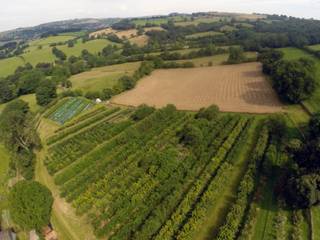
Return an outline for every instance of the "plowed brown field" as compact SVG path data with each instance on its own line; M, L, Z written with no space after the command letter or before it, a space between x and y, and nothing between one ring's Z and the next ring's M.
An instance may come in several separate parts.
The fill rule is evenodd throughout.
M270 84L262 73L260 63L247 63L235 65L225 65L203 68L163 70L157 70L151 75L139 81L135 89L129 91L117 96L112 99L112 103L124 105L137 106L144 103L156 107L162 107L168 104L174 104L178 109L185 110L196 110L214 104L218 105L221 111L232 112L261 113L270 113L282 111L282 105Z

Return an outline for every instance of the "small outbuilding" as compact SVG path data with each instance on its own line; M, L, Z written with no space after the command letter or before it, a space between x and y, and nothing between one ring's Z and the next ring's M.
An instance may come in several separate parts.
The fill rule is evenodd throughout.
M102 100L99 98L97 98L95 102L98 104L102 103Z

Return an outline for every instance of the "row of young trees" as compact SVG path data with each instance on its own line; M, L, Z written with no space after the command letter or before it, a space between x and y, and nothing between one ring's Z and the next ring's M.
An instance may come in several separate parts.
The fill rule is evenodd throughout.
M239 119L226 117L221 121L216 107L201 110L192 121L194 126L190 132L183 127L188 118L186 114L177 112L174 108L170 107L156 112L148 107L141 107L132 115L132 119L138 123L128 128L111 140L101 146L58 174L55 178L57 183L61 185L62 195L74 204L80 213L84 213L92 209L97 209L96 214L91 214L90 217L98 236L104 236L108 235L112 238L149 237L156 235L176 207L179 199L185 199L185 193L189 191L190 183L198 178L199 170L203 177L208 178L209 175L201 171L211 159L215 152L225 155L233 145L230 141L237 142L236 132L240 132L246 121L238 124ZM179 138L185 147L184 154L177 152ZM134 216L135 221L126 221L128 212ZM164 150L158 154L155 150L160 148ZM165 212L159 211L159 207L166 210ZM218 161L213 165L219 166ZM104 224L108 218L108 225ZM179 132L176 138L173 136ZM229 136L230 131L234 132Z

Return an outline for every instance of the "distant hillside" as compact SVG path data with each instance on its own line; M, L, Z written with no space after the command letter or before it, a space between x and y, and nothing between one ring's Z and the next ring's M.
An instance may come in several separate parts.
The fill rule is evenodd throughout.
M15 40L27 40L37 38L43 36L66 32L76 31L91 30L91 31L108 27L120 19L114 18L107 18L105 19L78 19L54 22L42 24L34 27L20 28L3 32L0 33L0 42L10 41Z

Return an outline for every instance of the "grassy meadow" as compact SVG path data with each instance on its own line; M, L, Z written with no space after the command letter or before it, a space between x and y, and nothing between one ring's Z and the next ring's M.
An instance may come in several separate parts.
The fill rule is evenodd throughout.
M223 33L212 31L207 31L209 32L205 32L193 34L187 36L187 39L192 39L204 37L215 36L219 35L223 35Z
M24 60L22 58L18 57L10 57L12 58L2 59L0 61L0 78L3 77L5 77L11 74L15 71L17 67L22 65L24 64Z
M139 66L141 62L136 62L132 63L128 63L122 64L103 67L93 69L90 71L78 74L71 77L70 80L72 83L72 88L74 89L81 90L85 92L90 91L100 91L105 88L112 88L118 81L118 79L125 75L131 75Z

